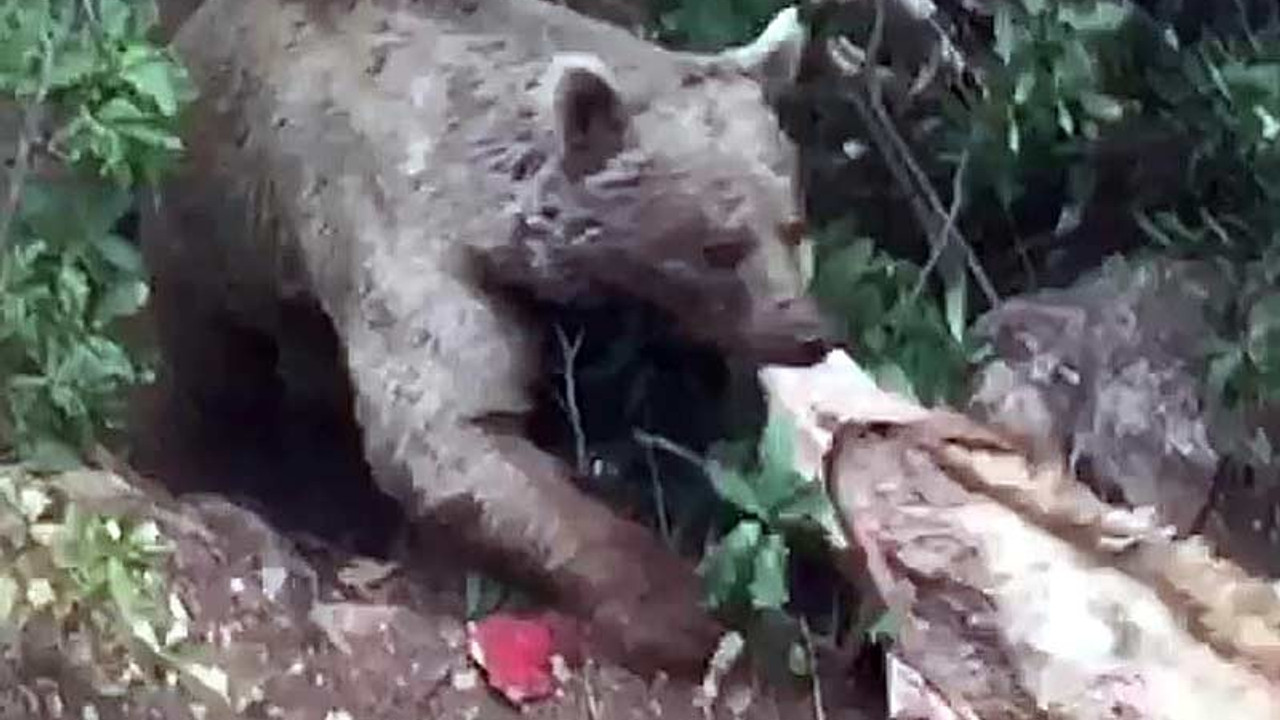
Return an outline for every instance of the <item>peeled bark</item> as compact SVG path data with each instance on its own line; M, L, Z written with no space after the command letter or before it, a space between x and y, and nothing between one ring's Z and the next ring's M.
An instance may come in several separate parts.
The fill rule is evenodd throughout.
M1062 461L1009 429L986 426L954 413L924 409L880 391L846 356L835 354L820 368L764 372L776 408L795 420L801 447L797 467L819 473L829 490L847 539L866 558L862 570L901 622L890 673L894 718L1151 718L1189 720L1216 716L1262 720L1280 716L1280 600L1274 587L1211 555L1199 539L1179 540L1151 520L1153 513L1110 508L1064 470Z

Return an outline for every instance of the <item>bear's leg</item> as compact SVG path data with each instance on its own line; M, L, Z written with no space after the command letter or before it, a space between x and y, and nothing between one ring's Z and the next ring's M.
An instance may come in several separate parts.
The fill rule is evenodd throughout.
M650 530L620 517L576 487L568 467L521 436L490 423L466 422L424 426L397 441L379 443L379 438L392 438L378 429L398 422L386 415L387 401L366 396L357 399L357 414L365 428L367 455L381 484L415 516L445 527L461 542L501 559L503 565L550 588L565 606L589 622L595 644L637 670L697 673L704 667L719 634L719 626L701 606L701 586L691 564L664 547Z

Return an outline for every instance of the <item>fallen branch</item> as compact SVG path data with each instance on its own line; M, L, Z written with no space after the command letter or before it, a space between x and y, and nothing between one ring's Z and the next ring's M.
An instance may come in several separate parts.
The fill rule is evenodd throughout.
M766 368L761 375L775 412L787 413L796 429L797 471L816 474L825 482L846 535L865 559L860 568L902 623L890 664L890 697L899 718L1042 718L1081 720L1103 717L1197 720L1207 717L1267 720L1280 717L1280 596L1270 584L1213 555L1200 539L1178 540L1145 509L1111 508L1075 479L1058 456L1042 455L1014 431L987 426L955 413L930 410L880 390L847 355L838 352L813 368Z

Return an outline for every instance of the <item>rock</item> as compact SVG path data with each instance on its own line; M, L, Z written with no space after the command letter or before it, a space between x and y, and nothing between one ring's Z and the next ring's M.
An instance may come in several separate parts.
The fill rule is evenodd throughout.
M979 321L979 333L994 344L995 356L978 372L970 408L979 415L1036 437L1068 455L1076 471L1105 498L1156 507L1161 517L1183 532L1191 530L1206 508L1219 462L1219 451L1212 445L1205 405L1202 401L1203 343L1210 331L1203 309L1207 297L1223 292L1212 273L1199 266L1160 261L1149 265L1110 263L1095 277L1066 290L1050 290L1007 301Z

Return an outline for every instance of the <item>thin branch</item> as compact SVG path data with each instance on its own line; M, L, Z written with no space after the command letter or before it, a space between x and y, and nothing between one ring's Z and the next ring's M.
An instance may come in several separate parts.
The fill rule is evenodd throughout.
M575 366L578 353L581 349L583 341L583 334L580 330L571 343L561 326L556 325L555 330L563 358L562 376L563 380L563 393L560 403L568 416L574 436L576 468L579 475L584 475L588 472L587 440L577 399Z
M660 535L669 546L673 545L669 518L665 502L665 495L657 465L654 445L643 443L646 462L650 477Z
M929 179L916 160L909 146L897 131L883 103L883 88L877 59L883 39L885 17L884 0L877 0L875 20L865 53L860 53L847 38L836 38L829 44L829 54L838 67L850 77L866 77L867 101L853 92L854 103L897 183L906 191L914 214L935 249L947 239L956 244L964 253L967 264L989 304L993 306L999 302L998 294L969 243L952 223L943 233L934 231L941 225L946 226L947 213ZM865 64L855 61L859 54L865 55Z
M633 435L640 444L662 450L672 455L692 464L705 472L710 473L710 462L696 453L666 438L641 430L634 430Z
M592 677L594 673L595 665L594 661L588 658L585 662L581 674L585 698L584 708L587 720L598 720L602 717L601 706Z
M923 290L926 279L943 255L945 250L951 247L950 238L950 231L954 227L960 209L963 203L963 176L967 169L970 153L967 147L962 154L952 179L952 202L943 227L936 238L930 241L932 248L930 255L919 276L909 297L910 302L914 303L918 298Z
M800 627L808 658L811 681L811 690L814 706L814 720L826 720L825 703L812 633L806 620L801 618Z
M53 44L46 35L42 40L42 63L40 80L33 99L24 105L14 161L14 165L10 174L8 191L3 208L0 212L0 251L7 247L14 219L18 211L22 195L31 167L31 158L34 139L38 133L45 99L51 82L51 77L55 59Z

